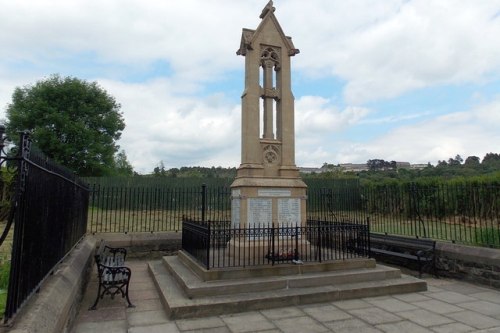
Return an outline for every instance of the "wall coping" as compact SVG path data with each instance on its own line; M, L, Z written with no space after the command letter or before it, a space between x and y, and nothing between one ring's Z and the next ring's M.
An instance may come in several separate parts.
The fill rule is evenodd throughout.
M14 318L11 333L49 333L63 332L72 314L75 315L81 299L82 288L85 284L88 274L87 270L92 263L92 254L94 253L96 244L95 239L91 237L85 237L71 252L68 256L58 267L52 276L47 279L40 289L39 293L35 294Z
M500 267L500 249L481 247L477 247L458 244L449 243L441 242L436 243L436 250L440 253L444 254L448 257L452 259L456 259L462 261L474 262L476 263L493 266Z

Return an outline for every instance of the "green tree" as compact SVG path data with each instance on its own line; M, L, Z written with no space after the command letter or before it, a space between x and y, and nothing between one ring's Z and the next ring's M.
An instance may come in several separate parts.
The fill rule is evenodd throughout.
M114 174L120 176L130 176L134 175L134 171L132 166L129 162L127 158L126 154L124 150L121 150L120 152L115 155L114 164L115 162L114 169Z
M457 154L455 157L456 158L449 158L448 163L449 166L457 166L462 164L463 160L461 156Z
M167 172L164 165L163 161L161 160L158 165L154 168L153 172L155 176L166 176Z
M115 155L120 147L115 143L120 137L125 126L120 109L120 104L95 82L90 83L73 77L67 77L63 78L58 75L54 75L47 79L39 81L35 84L15 89L12 98L12 103L7 106L7 119L6 128L10 137L16 137L16 132L24 130L31 130L33 142L49 157L71 169L81 176L100 176L113 174L113 170L115 166Z
M465 161L464 164L465 166L470 167L476 167L480 166L480 158L476 156L468 156Z

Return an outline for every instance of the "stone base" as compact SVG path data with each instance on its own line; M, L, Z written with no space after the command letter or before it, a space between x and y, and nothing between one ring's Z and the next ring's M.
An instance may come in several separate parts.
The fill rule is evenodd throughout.
M282 241L284 240L276 237L273 250L272 243L268 240L258 241L260 240L251 240L233 239L228 242L227 247L231 250L228 251L229 257L252 262L260 262L268 260L283 261L301 260L302 256L311 257L311 249L310 242L304 239Z
M289 264L242 267L234 267L226 269L214 269L206 270L189 256L181 251L178 256L164 257L162 262L155 261L149 263L149 268L159 292L160 298L170 319L193 318L281 307L304 304L335 301L422 291L427 290L426 282L412 277L402 275L398 269L377 265L373 259L363 258L322 263L306 263L302 265Z

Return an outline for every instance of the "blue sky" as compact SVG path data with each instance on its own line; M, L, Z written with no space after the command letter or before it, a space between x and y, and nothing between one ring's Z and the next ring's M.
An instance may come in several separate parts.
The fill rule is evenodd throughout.
M296 131L296 161L298 166L320 166L324 163L362 163L375 158L416 163L436 163L459 154L464 158L471 155L482 157L489 152L500 152L500 0L465 1L461 0L356 0L275 0L276 15L283 29L301 51L292 61L292 86L295 97ZM242 28L256 29L265 0L166 0L162 1L116 0L54 0L20 1L0 0L0 119L4 116L14 88L34 83L55 73L97 82L121 103L126 127L119 142L135 169L142 173L150 172L162 160L167 168L185 166L238 166L240 162L240 97L243 90L244 58L236 55Z

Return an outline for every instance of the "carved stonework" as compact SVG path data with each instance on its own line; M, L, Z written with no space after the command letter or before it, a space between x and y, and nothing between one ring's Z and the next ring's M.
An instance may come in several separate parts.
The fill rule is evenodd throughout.
M271 144L264 146L263 152L264 162L268 164L277 164L279 163L280 151L279 147L276 145Z
M279 48L267 46L263 46L262 45L263 49L261 53L261 63L264 68L270 68L275 67L275 71L280 69L280 52Z
M279 100L280 95L280 91L277 89L273 87L274 88L265 89L261 87L260 94L261 97L263 98L268 97L276 99L274 100Z

